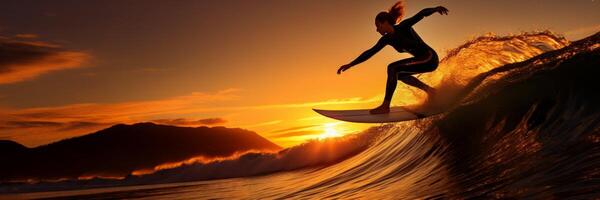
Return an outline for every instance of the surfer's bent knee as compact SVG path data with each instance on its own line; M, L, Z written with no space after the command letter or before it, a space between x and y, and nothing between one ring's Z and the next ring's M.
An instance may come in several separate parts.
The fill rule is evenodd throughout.
M438 68L439 63L439 59L437 53L433 50L429 50L427 54L418 58L415 59L417 60L412 62L409 64L415 65L419 65L423 66L423 71L421 72L429 72L433 71Z
M387 74L390 75L396 75L397 71L397 69L395 68L397 68L396 64L392 63L388 65L387 70Z
M437 54L434 50L431 50L429 51L431 55L430 62L429 62L431 66L432 70L431 71L435 70L435 68L436 70L439 64L439 58Z

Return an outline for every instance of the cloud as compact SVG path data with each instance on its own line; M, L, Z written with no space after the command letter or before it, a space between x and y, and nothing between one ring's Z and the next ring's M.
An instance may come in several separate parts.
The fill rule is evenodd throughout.
M222 118L209 118L194 120L192 119L178 118L176 119L161 119L153 120L151 121L160 124L162 124L180 126L194 126L209 125L213 125L222 124L227 122L228 121Z
M292 131L302 130L303 129L316 127L321 125L306 125L304 126L300 126L288 128L276 130L271 132L272 133L280 133Z
M93 122L81 121L60 122L50 121L38 121L30 120L32 121L24 120L22 121L0 121L0 128L6 131L10 131L11 129L18 130L37 128L51 129L56 128L57 130L66 131L77 129L109 125L110 124L105 124Z
M287 132L279 134L274 135L270 135L270 137L275 138L282 138L298 136L313 135L320 134L320 132L315 130L304 130L300 131L295 131Z
M273 125L282 123L284 121L282 120L273 120L271 121L263 122L255 124L246 125L242 126L248 128L259 127Z
M101 123L84 121L70 121L72 122L64 123L63 123L60 129L57 130L60 131L68 131L84 129L94 129L98 127L104 127L112 125L112 124L105 123Z
M34 34L18 34L15 38L4 37L0 36L0 84L14 83L33 79L39 76L50 72L81 67L90 57L87 53L67 50L58 45L35 40L38 36Z
M212 94L206 93L195 92L189 95L179 96L158 100L129 102L109 104L98 104L94 103L76 104L54 107L47 107L23 109L12 112L13 116L25 118L42 118L58 120L76 120L89 119L88 121L100 120L101 121L120 121L127 122L137 120L148 120L148 116L153 116L163 114L169 114L181 112L196 106L203 107L202 104L211 102L231 100L237 98L236 89L227 89Z
M239 106L217 107L212 107L208 108L206 107L202 107L186 109L184 113L191 113L213 111L223 111L246 110L261 110L278 109L301 108L314 108L318 106L334 105L338 106L342 105L355 104L363 104L375 102L379 102L383 97L380 95L370 98L366 99L359 97L348 98L342 99L332 99L324 101L309 102L301 103L268 104L262 105ZM251 126L258 126L269 125L271 124L257 124ZM282 122L279 120L271 122L273 123L278 122L276 123ZM181 112L177 114L182 114Z
M62 124L57 122L43 121L6 121L8 122L4 122L4 124L0 126L2 129L21 128L44 127L54 127L59 126Z
M15 38L26 39L35 39L39 38L39 35L35 34L17 34L16 33Z

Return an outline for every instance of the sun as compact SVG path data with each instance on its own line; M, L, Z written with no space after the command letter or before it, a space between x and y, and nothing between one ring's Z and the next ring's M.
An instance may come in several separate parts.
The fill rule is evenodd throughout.
M343 135L339 133L338 130L335 129L335 126L339 123L328 123L324 125L324 133L318 136L318 139L321 140L329 138L337 137L341 137Z

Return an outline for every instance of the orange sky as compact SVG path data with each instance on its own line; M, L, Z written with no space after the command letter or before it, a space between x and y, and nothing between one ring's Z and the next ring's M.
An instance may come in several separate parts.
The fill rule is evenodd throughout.
M146 121L187 126L207 125L212 126L240 127L255 131L282 146L290 146L332 130L341 134L359 131L370 125L339 122L316 115L310 108L358 108L373 107L380 103L384 89L386 64L408 56L388 47L368 61L340 75L335 74L336 69L373 45L380 36L375 31L373 19L378 12L391 6L395 1L294 1L223 1L215 2L193 1L133 1L39 2L5 1L0 9L0 73L0 139L14 140L30 147L95 131L119 123L133 123ZM563 34L569 39L577 39L600 30L600 2L587 0L569 2L555 0L526 2L510 0L503 1L407 1L407 16L411 16L422 8L443 5L451 11L448 16L434 15L425 19L415 26L415 30L443 57L446 51L475 36L488 32L503 34L549 29ZM396 104L410 100L395 100Z

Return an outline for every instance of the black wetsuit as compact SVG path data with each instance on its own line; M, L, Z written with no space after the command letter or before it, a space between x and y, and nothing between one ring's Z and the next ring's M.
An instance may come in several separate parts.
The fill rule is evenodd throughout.
M439 63L438 57L435 51L424 42L414 30L412 26L428 15L421 13L409 18L394 26L394 33L390 33L382 36L376 44L370 49L366 51L349 64L353 66L367 60L387 45L391 46L399 52L405 52L409 53L415 57L413 57L394 62L388 65L387 73L388 73L386 88L385 100L390 101L396 87L398 79L407 84L423 89L429 87L411 75L421 73L434 71L437 67Z

